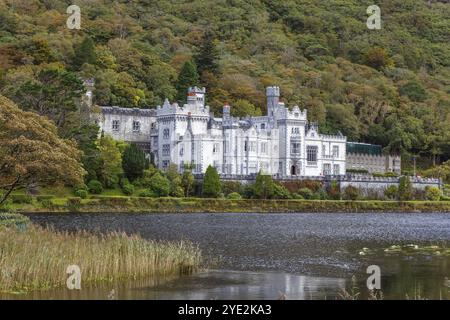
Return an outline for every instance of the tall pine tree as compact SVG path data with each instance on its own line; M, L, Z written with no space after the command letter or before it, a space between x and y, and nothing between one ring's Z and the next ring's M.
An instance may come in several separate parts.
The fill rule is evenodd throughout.
M138 178L143 176L144 170L146 166L146 160L144 152L135 144L129 144L125 149L122 158L122 164L124 172L126 176L130 181L134 181Z
M208 71L213 74L217 74L219 71L219 67L217 62L219 58L219 53L214 43L214 38L212 34L207 32L204 36L202 45L196 57L196 61L198 69L199 74L202 75L204 71Z
M182 68L178 77L178 81L176 85L177 95L176 99L179 104L183 104L186 100L186 96L188 88L194 86L199 86L199 75L197 71L197 65L192 61L186 61Z
M81 43L76 46L75 45L74 52L75 55L73 61L74 67L78 70L80 70L83 64L86 63L94 65L95 64L97 59L96 60L95 46L94 41L88 36L86 36Z

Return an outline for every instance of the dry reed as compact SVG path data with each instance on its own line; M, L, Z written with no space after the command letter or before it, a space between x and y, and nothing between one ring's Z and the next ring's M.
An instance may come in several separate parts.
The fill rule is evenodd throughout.
M78 231L73 233L56 231L30 224L25 232L14 228L0 227L0 291L26 291L40 289L46 289L65 285L68 276L65 271L69 265L78 265L81 270L82 283L106 280L110 281L127 278L160 277L191 273L198 267L201 261L201 254L199 249L191 243L185 242L156 242L143 239L139 236L116 232L98 235L91 234L84 231Z

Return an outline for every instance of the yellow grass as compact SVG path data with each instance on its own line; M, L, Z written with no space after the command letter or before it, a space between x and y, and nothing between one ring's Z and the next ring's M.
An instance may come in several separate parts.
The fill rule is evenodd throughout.
M0 227L0 291L24 291L62 286L66 285L67 275L66 270L69 265L78 265L81 270L82 283L104 280L116 280L126 278L160 277L191 273L198 267L201 261L201 254L198 248L187 242L165 243L150 241L141 238L140 236L114 232L102 235L95 235L82 231L72 233L56 231L29 224L26 231L20 231L15 228Z

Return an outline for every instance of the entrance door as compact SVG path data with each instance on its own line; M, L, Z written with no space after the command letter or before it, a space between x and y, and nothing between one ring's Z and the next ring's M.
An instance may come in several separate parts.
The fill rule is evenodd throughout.
M297 169L295 165L291 166L291 175L297 175Z

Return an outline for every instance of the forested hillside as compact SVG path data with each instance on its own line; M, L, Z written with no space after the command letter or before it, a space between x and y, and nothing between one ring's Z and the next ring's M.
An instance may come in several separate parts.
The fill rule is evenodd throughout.
M95 102L100 105L119 105L129 107L151 108L161 103L165 97L182 102L187 85L204 85L208 91L208 103L218 115L225 101L232 105L233 115L257 115L265 112L264 86L280 85L283 101L292 106L296 104L308 110L310 120L318 121L323 132L342 131L350 140L381 144L388 152L401 152L407 161L411 155L418 155L425 165L450 159L450 4L443 1L403 0L362 1L356 0L196 0L192 1L170 0L0 0L0 93L12 99L23 108L36 111L54 120L63 137L78 137L79 143L89 145L88 139L80 138L85 129L78 127L76 98L84 91L80 78L94 77L96 81ZM368 5L377 4L381 8L382 30L369 30L366 25ZM71 4L81 6L82 30L68 30L66 9Z

